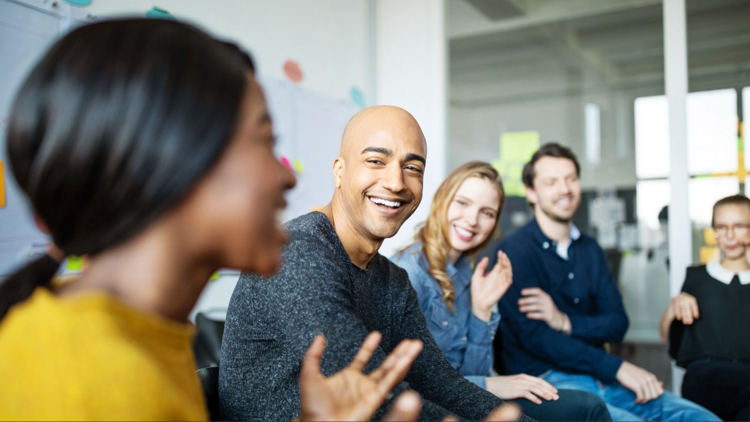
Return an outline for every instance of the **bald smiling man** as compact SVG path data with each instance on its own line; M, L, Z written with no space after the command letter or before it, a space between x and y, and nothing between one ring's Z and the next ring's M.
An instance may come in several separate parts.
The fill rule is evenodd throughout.
M393 390L395 396L406 389L414 389L423 397L421 420L440 420L450 413L472 420L481 420L502 403L501 399L471 383L454 370L429 333L406 273L377 252L384 239L393 236L421 202L427 151L425 138L416 120L407 112L397 107L380 106L364 109L352 118L344 132L339 156L333 163L335 193L330 203L319 212L313 212L288 222L287 229L290 237L279 272L269 279L243 274L232 296L227 316L220 372L220 404L223 418L241 420L289 420L298 416L300 405L298 382L301 362L307 348L318 333L324 334L328 341L322 364L322 372L329 377L348 365L369 333L376 330L382 334L382 341L368 365L366 373L377 367L403 339L420 339L425 347L404 381ZM389 405L388 400L376 415L378 420Z

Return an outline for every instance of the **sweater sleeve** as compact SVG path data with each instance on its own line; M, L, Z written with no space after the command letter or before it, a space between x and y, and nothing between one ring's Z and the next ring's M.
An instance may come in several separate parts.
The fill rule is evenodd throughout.
M625 335L629 324L628 318L623 305L622 298L612 277L602 250L597 246L597 260L596 267L598 271L593 278L596 285L595 305L596 309L595 314L568 314L572 327L571 336L582 340L596 343L613 342L621 342Z
M400 284L406 287L406 300L404 310L396 332L399 339L414 338L422 340L424 344L424 349L413 365L405 380L416 389L427 399L455 413L460 417L472 420L482 420L494 409L502 404L502 400L468 380L453 368L428 331L424 317L420 311L415 290L410 287L404 273L401 277Z
M299 384L300 366L307 348L318 333L325 335L327 341L321 369L325 376L331 376L349 365L369 332L355 310L348 284L350 279L336 256L320 245L320 241L311 235L297 234L291 240L284 252L282 268L270 279L244 274L235 290L229 307L222 349L222 360L220 368L220 404L222 417L235 420L290 420L300 414ZM421 420L440 420L450 413L430 401L423 401ZM394 398L410 386L402 381L375 415L375 420L381 419ZM384 361L387 354L381 345L375 351L364 372L369 373Z
M551 328L543 321L529 319L519 309L518 302L521 297L521 290L525 288L540 287L533 263L527 262L523 248L501 246L513 265L514 277L513 283L499 303L499 308L505 323L518 339L525 352L551 364L551 366L580 373L590 374L606 383L615 382L615 376L622 363L622 359L608 354L602 348L589 344L582 340L559 332Z

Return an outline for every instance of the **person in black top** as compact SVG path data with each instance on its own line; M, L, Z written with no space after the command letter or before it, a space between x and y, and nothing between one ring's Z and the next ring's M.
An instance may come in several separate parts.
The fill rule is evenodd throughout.
M682 396L709 409L725 420L748 420L750 401L750 305L750 199L742 195L735 195L720 200L714 205L712 226L722 255L722 262L711 262L706 265L689 268L681 293L672 299L661 320L661 333L663 341L669 340L669 352L679 366L686 368L682 389Z

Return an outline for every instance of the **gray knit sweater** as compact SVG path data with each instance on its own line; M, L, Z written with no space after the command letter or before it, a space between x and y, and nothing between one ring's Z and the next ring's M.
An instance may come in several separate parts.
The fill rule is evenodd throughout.
M441 420L449 411L465 419L480 420L502 403L500 399L470 382L454 370L429 333L407 273L378 253L364 271L352 264L327 217L317 211L288 222L290 241L283 254L283 265L275 276L266 278L243 274L231 297L223 339L219 386L220 405L223 418L234 420L289 420L298 416L300 407L298 383L301 360L307 348L318 333L326 335L327 345L321 368L329 377L349 364L369 332L378 330L382 335L382 341L366 371L376 368L402 339L421 339L425 346L404 381L393 392L397 394L410 387L424 398L421 420ZM386 403L375 416L378 420L390 403Z

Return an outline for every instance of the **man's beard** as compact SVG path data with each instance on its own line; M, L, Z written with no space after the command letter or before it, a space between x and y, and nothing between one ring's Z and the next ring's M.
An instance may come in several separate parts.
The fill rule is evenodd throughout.
M541 211L551 219L557 222L565 224L572 222L573 218L578 207L577 203L575 209L570 217L564 217L556 214L550 209L540 204L539 204Z

